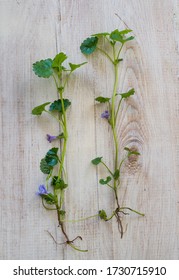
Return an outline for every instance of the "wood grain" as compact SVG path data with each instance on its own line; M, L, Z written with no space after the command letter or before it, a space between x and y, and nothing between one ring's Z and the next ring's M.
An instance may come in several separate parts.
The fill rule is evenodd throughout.
M0 88L1 158L0 181L0 259L179 259L179 224L178 220L179 208L179 94L179 0L173 0L100 0L96 1L74 0L24 0L0 0L0 37L1 47L0 52L1 60L0 73L1 79ZM72 100L72 106L68 113L69 133L68 151L66 161L70 187L66 194L66 207L69 219L77 219L81 217L93 215L103 208L109 213L113 208L114 199L110 190L98 186L98 180L105 174L102 168L95 169L89 162L95 157L103 155L107 163L112 166L113 141L109 127L99 116L106 107L94 105L94 98L100 95L110 96L113 88L113 69L103 56L97 53L87 58L80 53L79 47L83 39L94 33L113 30L126 27L115 14L119 15L135 33L136 39L126 45L122 55L124 59L120 67L118 91L124 91L133 86L137 94L123 103L118 123L118 135L121 157L125 146L134 147L142 154L138 159L134 158L127 162L122 171L122 185L119 193L121 204L132 207L145 213L145 219L132 214L123 219L126 231L121 241L115 220L107 223L94 219L67 224L66 229L72 238L79 234L84 238L78 245L82 248L88 248L89 252L85 254L74 251L70 248L56 245L46 232L48 229L58 241L62 241L55 213L48 213L42 208L41 203L35 193L38 185L43 183L44 177L39 170L39 161L50 147L45 138L46 133L56 134L59 127L44 115L38 118L31 115L31 108L46 101L52 101L57 97L53 83L45 79L39 79L32 72L32 63L40 59L54 56L57 52L65 51L73 63L79 63L87 60L88 64L75 73L68 85L67 96Z

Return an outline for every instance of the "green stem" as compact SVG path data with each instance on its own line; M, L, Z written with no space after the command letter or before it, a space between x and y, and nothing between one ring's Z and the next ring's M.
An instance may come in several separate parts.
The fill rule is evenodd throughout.
M121 52L124 45L124 43L123 43L120 48L118 52L117 59L118 60Z
M57 214L59 225L61 228L62 232L65 237L67 242L69 242L70 241L64 229L64 225L62 221L61 220L60 213L60 209L61 209L58 205L58 203L56 206Z
M53 171L51 170L49 174L46 178L46 189L48 190L49 187L48 186L49 179L51 178L52 174Z
M66 86L69 78L72 72L70 69L70 72L66 77L63 87L65 89Z
M88 252L88 250L84 250L80 249L75 246L70 242L68 243L66 243L74 249L80 252Z
M64 199L64 190L61 190L60 193L60 203L59 208L61 209L63 205Z
M112 176L113 176L113 173L112 172L108 167L102 160L101 162Z
M61 91L59 92L62 106L62 112L64 127L64 132L63 130L64 135L63 150L62 148L61 161L58 175L58 179L60 179L62 176L63 167L66 153L66 149L68 136L67 125L66 118L66 114L64 105L63 96L63 92Z
M115 102L117 89L118 81L118 64L116 64L115 66L114 64L115 74L115 78L113 92L112 98L111 111L111 124L112 128L113 136L115 147L115 164L114 166L115 170L117 169L118 165L118 144L116 128L115 117L116 113L115 115ZM116 182L114 179L114 190L116 187Z
M126 210L124 209L129 210L130 210L130 211L142 216L144 216L146 215L142 213L128 207L121 207L120 210Z
M83 221L89 219L94 218L99 216L99 214L98 214L84 218L81 218L77 220L63 220L63 222L76 222Z
M63 130L64 128L64 126L63 121L62 121L54 115L48 111L47 110L43 110L55 119L58 121L56 122L59 122L62 128Z
M57 90L58 90L58 84L54 74L52 76L54 80Z
M122 100L124 99L122 97L119 102L117 110L115 116L115 125L116 123L116 122L118 114Z
M118 160L119 146L117 137L116 124L116 119L119 109L119 108L117 110L117 112L116 113L115 107L115 103L117 90L119 75L118 70L119 72L119 62L117 61L121 52L123 45L124 44L122 44L118 52L117 57L116 56L116 55L115 45L113 45L114 66L114 71L115 75L113 91L112 97L111 112L111 123L113 135L114 142L115 148L115 159L114 170L117 170L118 166ZM119 207L119 205L117 193L116 188L117 190L117 180L114 179L114 183L113 188L114 188L115 196L118 207ZM120 107L120 103L119 106L117 106Z
M111 185L107 183L107 186L114 190L114 189Z
M110 217L105 219L105 221L109 221L110 220L114 217L115 213L114 211L113 213Z
M102 49L98 47L96 49L103 53L112 63L114 63L111 57Z
M57 210L54 208L55 209L49 208L47 207L44 202L44 199L42 197L42 203L43 207L47 210Z
M124 162L128 157L127 155L124 159L123 157L123 161L122 159L119 166L119 173L120 171L120 170L122 166L122 165Z

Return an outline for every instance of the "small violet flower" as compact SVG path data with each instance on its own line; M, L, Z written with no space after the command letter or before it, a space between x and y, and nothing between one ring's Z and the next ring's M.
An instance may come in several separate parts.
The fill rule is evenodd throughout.
M49 144L50 143L58 137L56 136L52 136L48 134L46 135L48 142L49 140Z
M101 118L109 119L110 116L109 111L105 110L107 111L105 111L101 114Z
M49 193L44 185L40 185L38 190L39 191L35 193L38 195L42 195L47 194Z

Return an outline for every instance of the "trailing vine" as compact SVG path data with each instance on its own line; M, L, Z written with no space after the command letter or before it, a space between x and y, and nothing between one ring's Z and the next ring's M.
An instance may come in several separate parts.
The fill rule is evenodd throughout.
M82 250L74 245L74 241L78 239L82 240L81 235L71 240L65 230L65 223L66 209L64 208L65 196L65 192L68 187L67 177L67 173L65 169L65 159L67 148L67 144L69 135L68 128L66 111L71 106L71 100L64 98L64 95L67 84L72 73L78 68L85 64L86 62L79 64L75 64L69 63L69 67L67 69L63 64L67 57L65 53L60 52L52 59L49 58L44 60L38 61L33 64L33 70L36 75L41 78L48 78L52 77L58 93L58 99L52 102L46 102L36 107L32 110L32 114L39 116L44 112L51 116L60 126L60 135L54 136L47 134L47 139L50 144L53 141L60 141L61 150L59 149L59 145L48 150L44 157L41 159L40 166L42 173L46 175L45 184L40 185L38 189L37 195L41 197L43 207L48 211L52 210L56 211L57 215L58 225L60 228L65 240L62 244L66 244L70 246L74 249L83 252L87 252L87 250ZM49 233L55 242L56 242L51 233Z
M117 221L121 237L122 239L124 231L122 220L122 216L129 213L125 211L130 211L142 216L145 215L129 207L122 206L119 201L119 191L121 179L121 169L126 159L133 155L138 156L140 155L140 153L127 147L124 147L125 155L122 157L119 156L119 143L117 135L117 121L121 106L122 102L126 99L131 97L135 92L134 88L129 89L126 93L120 93L117 91L118 87L119 71L119 65L124 60L120 57L123 48L125 44L129 41L135 38L132 36L128 36L131 31L133 30L127 29L120 31L117 29L110 33L106 32L90 35L92 36L84 40L80 47L82 53L86 55L90 55L96 51L100 52L112 63L114 72L114 83L112 93L110 97L106 97L100 96L95 99L98 103L103 103L107 104L107 109L100 115L103 119L107 120L112 132L114 145L114 162L112 167L108 167L103 158L104 157L98 157L92 160L92 164L96 165L100 164L104 166L108 174L106 178L99 179L99 184L109 187L109 189L113 191L116 207L108 217L105 210L99 210L99 217L105 221L108 221L115 217ZM100 46L100 42L105 42L104 46L109 45L106 49Z

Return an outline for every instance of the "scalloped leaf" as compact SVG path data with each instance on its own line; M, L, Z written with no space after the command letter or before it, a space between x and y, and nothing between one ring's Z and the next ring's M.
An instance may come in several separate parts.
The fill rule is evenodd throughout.
M33 65L33 70L35 74L39 77L48 78L53 74L52 63L53 62L52 59L49 58L47 59L35 62Z
M50 105L49 110L50 111L57 111L61 113L62 113L62 104L61 99L59 99L55 101ZM71 102L67 99L63 99L64 105L64 109L67 110L67 109L71 104Z
M50 104L52 102L47 102L45 103L33 108L32 113L34 115L41 115L43 111L44 111L46 106Z
M112 31L110 35L110 38L111 40L121 42L123 44L128 41L131 40L135 39L134 38L134 36L131 36L127 38L128 37L124 36L130 32L132 32L132 30L128 29L127 29L120 31L117 29L113 31Z
M133 88L128 91L128 92L120 94L122 98L127 98L131 96L132 94L133 96L135 92L134 88Z
M59 159L57 154L58 152L58 148L57 148L53 147L55 148L50 149L47 153L45 157L45 160L49 166L53 167L54 166L58 163Z
M52 65L53 68L57 68L60 69L60 67L63 71L63 67L61 67L61 64L67 59L67 55L65 53L61 52L58 54L57 54L53 60ZM66 69L65 67L64 69Z
M116 41L123 42L123 35L119 33L121 32L117 29L113 31L112 31L110 35L110 39L113 39L111 40Z
M105 185L109 183L109 182L113 179L109 176L108 175L106 179L100 179L99 182L100 184Z
M100 162L101 164L101 161L103 157L98 157L96 158L91 161L93 163L91 164L98 165Z
M95 50L98 42L98 38L96 37L91 37L86 39L85 39L82 44L81 43L80 49L83 54L88 54L86 55L93 53Z
M100 96L94 99L100 103L104 103L109 102L109 100L112 98L108 98Z
M71 72L75 71L76 69L87 63L88 62L84 62L80 64L75 64L69 63L70 69L71 67Z
M59 176L53 176L51 184L55 187L53 188L57 190L58 189L62 190L68 187L68 186L64 181L63 179L59 178L57 177Z
M43 159L41 159L40 165L40 169L42 173L46 174L50 174L51 170L52 170L52 166L49 166L46 161L44 157Z

